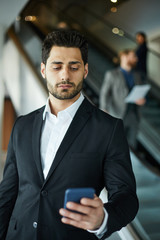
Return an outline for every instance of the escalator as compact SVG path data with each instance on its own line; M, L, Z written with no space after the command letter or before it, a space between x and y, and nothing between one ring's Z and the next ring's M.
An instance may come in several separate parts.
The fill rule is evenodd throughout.
M84 84L84 89L89 97L90 97L97 106L99 105L99 94L105 72L115 67L117 54L120 50L127 48L136 48L136 43L134 38L129 34L121 29L120 28L117 34L112 33L115 26L108 21L103 9L103 3L100 4L100 9L98 10L102 13L101 17L98 13L98 11L94 11L94 3L92 7L89 0L88 4L83 4L72 2L69 4L53 4L51 1L47 0L45 5L43 1L38 3L32 1L28 4L21 14L22 21L26 19L26 16L30 13L36 17L35 21L29 21L30 25L35 32L42 38L50 31L59 27L59 23L65 23L66 27L78 29L83 33L86 34L89 41L89 74ZM149 72L147 81L151 86L147 103L142 109L142 116L138 136L139 148L140 152L143 152L146 158L146 155L150 155L151 162L157 166L160 171L160 123L159 119L160 111L160 101L159 92L160 88L159 79L160 71L159 67L160 55L149 48L148 59L148 64ZM123 1L119 1L119 4L123 4Z
M143 115L138 139L141 149L141 156L138 156L135 152L131 150L131 158L137 184L137 192L140 202L140 209L134 221L130 225L118 232L113 234L108 240L117 240L121 239L134 240L160 240L160 232L158 228L158 225L160 221L159 215L160 205L160 186L159 181L160 177L158 168L159 168L159 155L160 148L158 143L160 143L159 139L160 135L160 122L158 121L159 113L159 101L151 92L150 97L151 101L145 106L142 113ZM35 24L22 22L17 24L10 29L8 41L13 41L13 36L19 40L19 44L23 46L25 52L28 56L28 60L33 67L35 72L37 72L36 77L37 81L41 84L41 89L37 89L36 93L43 89L44 100L47 95L43 80L38 72L40 71L40 60L41 58L40 53L42 40L50 29L40 26L38 29L38 23ZM98 107L99 103L99 93L105 71L115 67L115 63L112 62L112 58L116 55L112 49L107 56L108 51L103 51L97 48L98 43L94 43L95 39L89 34L90 38L89 59L89 64L90 68L89 74L84 84L84 92ZM146 157L150 154L153 159L148 165L145 161ZM25 108L18 107L17 103L17 115L26 114L20 110ZM37 96L34 95L35 102L40 101L40 95L36 94ZM153 161L156 162L151 171L149 168L152 166ZM54 9L54 14L59 14L58 10ZM156 148L150 150L151 143ZM32 109L27 108L26 113L32 110ZM32 108L38 107L32 103ZM86 32L86 26L82 28ZM153 171L155 167L157 171ZM41 105L42 101L38 103ZM25 98L24 101L28 101ZM101 44L101 49L103 45Z
M160 239L159 222L160 224L160 180L160 176L159 176L152 172L142 164L136 156L132 153L131 152L131 156L133 168L135 174L137 186L137 194L139 199L139 203L140 205L138 213L135 219L132 224L135 228L143 234L145 240L156 240Z

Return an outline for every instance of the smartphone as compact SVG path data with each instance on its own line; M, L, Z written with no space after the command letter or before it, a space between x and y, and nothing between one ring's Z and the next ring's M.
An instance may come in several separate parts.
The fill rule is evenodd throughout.
M67 202L71 201L72 202L80 203L81 198L88 198L92 199L94 198L95 190L92 188L70 188L65 191L64 206L65 210L67 208L66 206Z

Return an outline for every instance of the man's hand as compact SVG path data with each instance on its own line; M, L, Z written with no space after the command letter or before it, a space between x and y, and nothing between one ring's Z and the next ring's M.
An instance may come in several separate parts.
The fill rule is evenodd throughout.
M67 205L67 209L60 209L59 213L63 216L62 221L63 223L67 224L80 228L87 230L95 230L99 229L102 224L104 217L103 203L101 199L96 196L95 195L94 199L84 198L82 198L80 204L72 202L68 202ZM69 209L72 210L80 212L78 213L74 213L76 212L69 211Z
M142 99L138 99L135 103L140 106L142 106L146 103L146 99L144 98L140 98Z

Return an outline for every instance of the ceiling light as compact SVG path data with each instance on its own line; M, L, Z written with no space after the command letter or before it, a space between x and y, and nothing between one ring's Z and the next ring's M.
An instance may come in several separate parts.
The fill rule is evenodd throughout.
M117 12L117 8L115 7L113 7L109 10L112 10L110 11L114 13Z
M123 30L119 30L119 34L118 32L119 36L124 36L124 31Z
M115 34L119 34L119 29L115 27L115 28L112 29L112 32Z
M62 21L58 23L57 26L59 28L67 28L68 26L66 22Z
M30 22L36 21L37 17L36 19L36 16L26 16L25 19L25 21L32 21Z
M111 0L111 2L116 3L118 1L116 0Z

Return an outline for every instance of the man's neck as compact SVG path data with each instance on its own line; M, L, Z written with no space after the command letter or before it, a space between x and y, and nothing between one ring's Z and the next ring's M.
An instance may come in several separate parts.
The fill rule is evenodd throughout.
M126 71L129 71L127 72L131 71L132 67L131 69L131 66L121 64L121 66L120 67Z
M49 101L50 107L52 114L56 115L57 117L58 112L62 111L69 107L70 106L76 101L77 101L80 96L80 92L79 94L74 97L75 98L62 100L56 98L50 94L49 95Z

